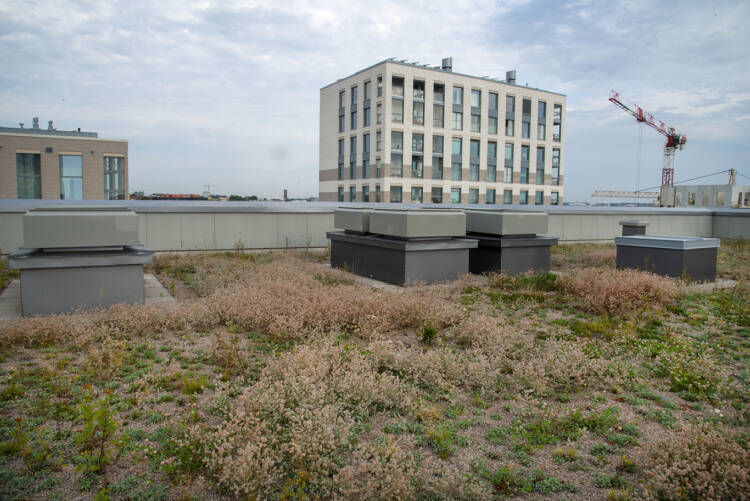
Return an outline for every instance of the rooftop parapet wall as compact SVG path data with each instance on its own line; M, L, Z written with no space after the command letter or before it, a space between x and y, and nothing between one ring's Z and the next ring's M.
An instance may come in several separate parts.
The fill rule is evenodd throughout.
M133 209L138 215L139 241L153 251L168 251L233 250L238 244L247 249L270 249L327 247L326 231L334 231L334 210L338 207L362 207L362 203L310 202L188 202L127 200L121 201L0 200L0 249L4 255L17 251L23 244L22 215L30 208L47 205L123 206ZM750 239L750 211L741 209L678 208L574 207L495 205L493 209L524 211L543 211L549 213L549 236L556 237L562 242L599 241L612 243L621 230L620 220L649 220L648 233L662 235ZM475 209L489 206L424 204L426 208ZM414 208L418 205L368 204L373 208Z

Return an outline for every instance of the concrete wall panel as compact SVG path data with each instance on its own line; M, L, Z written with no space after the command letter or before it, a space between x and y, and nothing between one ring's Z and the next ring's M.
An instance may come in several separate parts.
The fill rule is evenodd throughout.
M247 248L276 248L278 245L278 215L273 213L253 213L245 215L247 216L246 224Z
M197 213L183 213L180 222L182 236L180 250L203 250L216 249L214 234L214 213L205 214Z
M307 223L305 214L291 213L293 214L278 214L278 239L276 247L282 248L301 247L306 247L311 244L307 234Z
M146 234L142 241L146 248L150 250L157 251L180 250L182 245L181 218L181 213L146 213Z
M23 245L23 227L22 223L23 213L0 213L0 254L8 254L16 251Z

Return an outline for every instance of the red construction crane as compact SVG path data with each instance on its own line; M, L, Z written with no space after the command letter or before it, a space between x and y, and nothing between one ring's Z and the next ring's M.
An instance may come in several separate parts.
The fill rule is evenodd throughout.
M677 133L673 127L668 127L661 121L656 121L652 115L644 111L640 106L625 104L621 96L612 89L612 95L608 100L631 115L640 123L644 123L667 137L664 151L662 175L662 186L673 186L674 180L674 161L676 148L683 150L686 144L687 138Z

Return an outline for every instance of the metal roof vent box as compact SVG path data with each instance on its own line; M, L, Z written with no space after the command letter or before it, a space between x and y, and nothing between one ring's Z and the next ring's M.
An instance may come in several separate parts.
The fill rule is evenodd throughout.
M119 303L144 303L143 265L152 261L153 253L139 245L137 215L132 210L122 207L59 206L31 209L23 215L24 248L7 259L11 268L20 270L22 308L24 316L64 313L105 307Z

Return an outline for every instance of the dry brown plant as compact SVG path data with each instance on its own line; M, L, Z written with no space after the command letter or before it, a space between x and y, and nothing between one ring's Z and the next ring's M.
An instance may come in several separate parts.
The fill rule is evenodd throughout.
M561 283L565 291L578 299L584 309L597 314L622 314L635 311L646 306L659 307L674 300L678 292L678 287L671 279L646 272L628 269L620 270L593 268L584 268L561 278Z
M644 486L647 499L658 500L679 500L690 499L713 500L746 500L750 498L750 451L706 424L702 425L687 424L683 426L676 432L663 441L647 444L643 470L646 476Z

